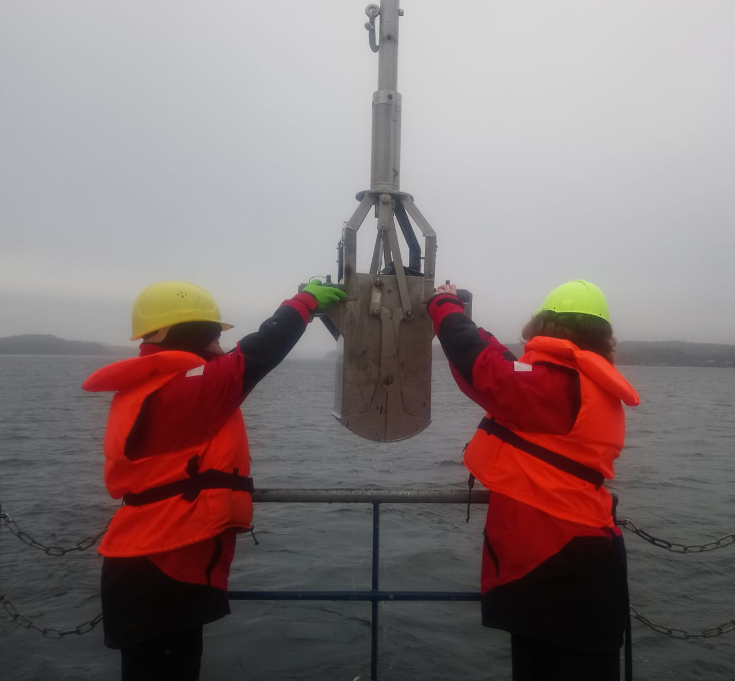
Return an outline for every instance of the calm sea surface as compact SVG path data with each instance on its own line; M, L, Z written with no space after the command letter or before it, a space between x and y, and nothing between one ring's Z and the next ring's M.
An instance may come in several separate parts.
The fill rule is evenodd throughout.
M290 360L265 379L242 406L250 436L255 484L263 488L366 487L466 489L467 475L460 462L462 449L482 414L457 391L443 362L434 364L433 423L425 432L403 443L383 445L358 439L331 418L334 370L332 361ZM625 367L621 370L638 389L644 404L628 411L628 439L611 488L620 496L619 514L657 536L687 544L702 543L735 531L735 370ZM0 356L0 504L27 532L47 544L72 545L102 529L116 507L103 488L101 447L109 396L83 393L79 386L90 372L108 362L106 358ZM370 678L370 604L255 602L232 602L233 615L206 627L202 681ZM259 504L255 520L260 546L246 536L240 538L230 584L232 589L370 589L371 513L370 506ZM379 677L384 681L406 679L510 680L509 636L479 626L479 604L394 603L381 605ZM484 507L476 506L467 525L464 506L384 505L381 514L381 587L385 589L478 590ZM653 621L694 632L735 618L735 546L700 555L674 555L627 534L632 604ZM67 629L92 619L100 610L98 591L100 560L93 550L56 559L24 545L4 528L0 530L0 591L23 613L43 627ZM86 635L51 640L11 623L0 609L0 680L51 681L119 678L119 653L103 647L101 626ZM635 678L642 681L676 680L731 681L735 678L735 632L710 640L676 641L633 622Z

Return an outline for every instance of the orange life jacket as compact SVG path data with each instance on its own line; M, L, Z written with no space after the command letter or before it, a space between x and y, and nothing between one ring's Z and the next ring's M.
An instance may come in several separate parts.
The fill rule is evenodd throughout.
M636 392L612 365L596 353L581 350L569 341L546 337L535 337L526 344L525 353L519 361L528 364L543 362L564 366L578 371L581 397L581 406L571 431L564 435L540 434L511 429L488 414L465 450L464 463L471 473L488 488L559 518L595 527L614 526L611 496L601 483L614 477L613 461L619 456L624 443L625 417L621 401L632 407L641 402Z
M237 409L218 432L208 441L178 451L132 460L125 455L125 444L146 397L163 386L177 375L203 365L204 361L195 354L176 351L163 351L155 354L124 360L100 369L85 381L83 388L89 391L114 391L104 440L105 468L105 483L112 498L123 498L126 503L115 514L99 548L99 554L110 557L127 557L155 554L191 544L216 536L228 528L249 529L252 518L251 482L249 477L250 461L246 431L241 411Z

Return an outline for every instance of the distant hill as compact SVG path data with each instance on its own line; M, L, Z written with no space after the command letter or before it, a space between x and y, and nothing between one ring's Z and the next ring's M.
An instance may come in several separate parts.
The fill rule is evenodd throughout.
M623 366L675 366L730 367L735 368L735 345L673 341L622 341L617 344L616 364ZM523 353L523 346L519 343L510 343L506 346L518 357ZM433 359L445 358L440 346L433 346Z
M666 366L686 366L735 367L735 346L731 345L674 341L656 342L627 341L618 343L616 364L623 365Z
M0 354L39 355L87 355L110 356L134 356L138 354L137 347L114 346L95 342L66 340L49 334L27 334L0 338Z

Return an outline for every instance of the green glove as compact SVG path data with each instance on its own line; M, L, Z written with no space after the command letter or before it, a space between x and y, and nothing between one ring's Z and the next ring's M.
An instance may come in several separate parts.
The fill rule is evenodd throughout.
M342 299L346 298L346 293L339 288L331 286L322 286L320 279L315 279L302 289L303 291L311 294L317 301L318 305L317 309L321 311L325 310L334 303Z

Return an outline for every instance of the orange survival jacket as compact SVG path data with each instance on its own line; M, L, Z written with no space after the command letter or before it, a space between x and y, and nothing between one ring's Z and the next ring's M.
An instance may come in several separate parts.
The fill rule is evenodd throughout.
M531 433L513 429L487 415L465 450L464 463L471 473L488 488L559 518L594 527L614 526L611 495L602 485L603 481L614 477L613 462L620 455L625 435L625 417L621 401L630 406L637 406L640 401L634 389L610 363L596 353L581 350L569 341L547 337L535 337L526 344L525 353L518 361L531 365L541 362L555 364L576 370L579 375L581 406L571 431L563 435Z
M195 354L177 351L163 351L155 354L124 360L102 368L90 376L82 386L87 391L114 391L104 440L105 482L111 497L124 499L125 505L116 512L98 550L102 555L110 557L133 557L164 552L216 536L228 528L249 529L252 518L250 463L246 431L241 411L237 409L211 440L180 450L132 460L125 455L125 444L146 397L163 386L179 374L202 366L205 362Z

